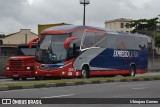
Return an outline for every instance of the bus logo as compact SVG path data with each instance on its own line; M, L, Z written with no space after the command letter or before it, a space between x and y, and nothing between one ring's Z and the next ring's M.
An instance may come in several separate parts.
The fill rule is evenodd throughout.
M138 52L136 51L128 51L118 50L114 50L113 57L129 57L127 58L131 57L130 58L134 57L138 57Z

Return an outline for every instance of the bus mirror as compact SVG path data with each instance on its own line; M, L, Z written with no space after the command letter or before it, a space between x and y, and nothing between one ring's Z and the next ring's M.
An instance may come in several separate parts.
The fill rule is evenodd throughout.
M68 38L64 41L64 48L66 49L70 48L69 47L70 40L71 41L79 38L77 36L73 36Z
M37 44L37 40L40 38L35 38L29 41L29 48L33 48L32 47L33 44Z

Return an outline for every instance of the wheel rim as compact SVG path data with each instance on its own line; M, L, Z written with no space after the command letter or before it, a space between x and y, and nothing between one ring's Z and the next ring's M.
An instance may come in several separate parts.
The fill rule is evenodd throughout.
M86 78L87 77L86 70L82 70L82 78Z
M131 76L134 76L135 74L134 70L135 69L131 68Z

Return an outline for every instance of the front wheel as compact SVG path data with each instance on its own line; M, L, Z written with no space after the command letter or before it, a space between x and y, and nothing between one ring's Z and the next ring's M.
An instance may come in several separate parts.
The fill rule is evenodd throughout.
M89 78L89 68L85 66L82 68L82 78Z

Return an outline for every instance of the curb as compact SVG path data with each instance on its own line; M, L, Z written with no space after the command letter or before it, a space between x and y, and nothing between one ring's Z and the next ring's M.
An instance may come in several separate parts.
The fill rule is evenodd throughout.
M60 83L56 83L40 84L34 84L36 85L32 84L21 86L2 86L0 87L0 91L16 90L23 89L28 89L39 88L54 87L58 87L73 86L81 85L94 84L101 84L106 83L121 82L130 82L143 81L147 81L160 80L160 77L150 78L144 77L146 78L134 78L128 79L122 78L122 79L106 80L101 80L87 81L71 82Z

